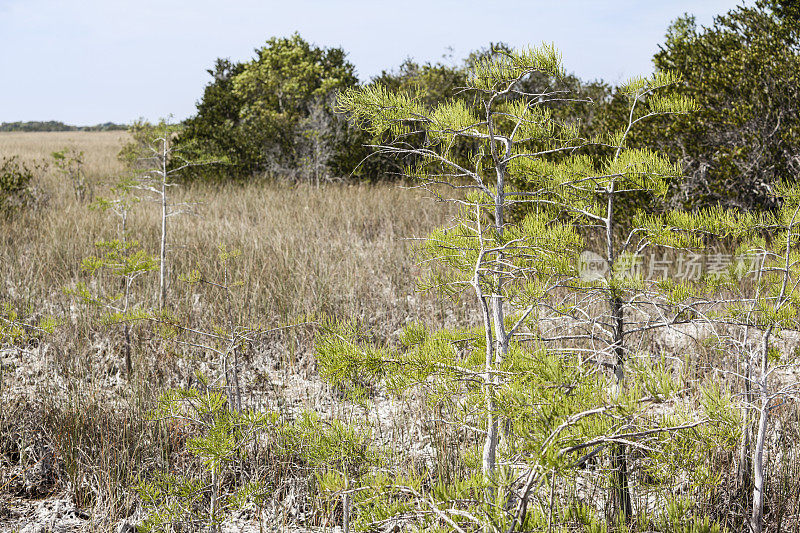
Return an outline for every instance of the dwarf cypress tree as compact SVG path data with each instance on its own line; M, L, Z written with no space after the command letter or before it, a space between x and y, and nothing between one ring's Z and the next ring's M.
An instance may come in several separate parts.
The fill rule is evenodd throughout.
M727 371L744 383L740 403L744 412L741 428L741 444L737 477L741 490L752 490L749 524L750 531L761 532L764 528L764 511L768 472L768 457L765 453L767 434L774 409L800 390L796 379L780 377L781 371L788 371L800 364L796 353L781 353L775 344L783 331L799 331L800 300L795 292L800 280L800 254L797 249L800 225L800 188L796 183L782 182L775 186L772 201L781 207L776 211L757 214L718 208L701 210L692 214L673 212L658 219L645 217L639 221L654 233L657 225L661 243L674 247L692 247L696 250L704 249L709 241L726 242L736 245L735 260L726 269L692 283L666 283L661 286L674 299L691 300L695 309L702 300L710 304L699 319L715 327L715 342L734 356L745 367L741 372Z
M635 255L647 245L648 228L623 228L616 218L619 200L630 194L664 195L669 181L680 176L680 169L653 151L628 148L628 135L642 122L656 116L688 112L694 106L688 98L661 96L662 89L678 81L668 73L633 80L622 88L628 99L628 121L622 129L589 139L581 137L579 124L556 119L551 110L553 102L576 100L574 96L556 88L527 93L523 80L534 74L559 80L564 74L559 55L551 45L539 48L493 54L475 62L462 93L430 108L414 93L387 90L379 84L344 92L339 98L340 106L373 135L391 139L376 150L408 164L405 173L441 199L456 202L461 208L452 224L432 232L419 249L423 260L433 267L421 285L458 297L472 294L481 318L480 326L441 331L420 325L407 328L399 346L372 347L351 327L336 328L317 343L323 376L360 393L371 379L397 393L426 383L434 402L445 402L459 427L471 428L481 441L480 464L487 513L511 532L526 519L527 498L547 479L553 480L606 448L611 448L611 485L616 519L629 519L632 513L625 448L638 438L654 439L668 431L701 424L703 420L671 422L641 415L650 403L667 399L676 391L670 368L637 357L629 341L636 335L681 320L668 300L658 301L658 286L631 272ZM582 277L581 249L600 242L600 249L588 257L598 259L607 275ZM528 473L518 478L510 475L519 466Z

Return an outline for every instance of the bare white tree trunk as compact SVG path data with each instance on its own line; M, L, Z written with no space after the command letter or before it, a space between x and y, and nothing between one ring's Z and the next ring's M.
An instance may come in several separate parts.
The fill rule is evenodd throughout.
M750 522L750 528L753 533L761 533L763 529L763 516L765 481L764 466L764 451L769 411L769 397L767 384L768 374L769 339L773 328L769 326L764 333L760 352L761 360L761 371L758 382L760 398L759 421L753 453L753 497L752 512Z
M762 393L759 421L753 457L753 504L752 513L750 521L750 528L753 533L761 533L763 529L764 487L765 483L763 456L764 458L764 446L768 421L769 399Z
M166 300L166 258L167 236L167 219L168 215L167 192L167 181L168 175L167 173L168 141L166 133L162 145L161 164L162 166L160 195L161 205L161 228L160 251L159 282L159 309L163 311Z
M482 295L479 283L476 278L476 290L480 301L484 325L485 341L485 354L484 394L487 413L487 429L482 454L482 471L487 477L495 472L496 458L496 451L498 439L498 425L494 414L495 408L494 396L495 392L494 381L494 357L493 336L490 316L485 297Z
M760 351L760 373L758 384L760 398L759 421L753 453L753 503L750 524L750 528L753 533L761 533L763 529L763 516L765 481L764 452L769 412L770 393L768 383L770 371L769 364L770 338L775 326L771 323L765 329L762 337ZM797 236L794 232L800 212L800 204L795 209L790 221L787 225L786 242L782 257L784 264L782 265L783 277L780 290L775 300L774 311L780 311L788 301L787 295L791 275L792 261L792 243ZM764 262L760 271L764 271Z
M752 368L751 355L748 353L744 375L744 397L745 405L743 411L742 437L740 442L739 457L737 472L737 483L740 490L747 490L750 484L751 476L751 405L753 400L752 393ZM745 351L746 349L747 336L745 336Z
M508 351L509 341L504 322L503 271L503 251L498 249L496 265L489 265L490 279L493 278L493 293L491 297L491 318L489 314L486 299L481 298L484 314L484 323L486 330L486 383L487 433L485 439L483 453L483 471L487 476L493 474L496 468L496 452L499 440L499 425L496 410L495 396L499 383L495 370L504 360ZM494 138L494 129L492 109L494 98L485 104L490 149L496 172L496 192L494 196L494 220L493 229L501 239L504 228L505 190L505 164L501 163ZM494 350L491 349L492 333L494 337ZM481 211L479 207L477 211L480 225ZM505 148L507 152L511 149L510 142ZM479 257L484 258L483 251Z
M343 503L343 526L342 524L343 533L350 533L350 505L349 478L346 474L345 477L345 491L342 497Z

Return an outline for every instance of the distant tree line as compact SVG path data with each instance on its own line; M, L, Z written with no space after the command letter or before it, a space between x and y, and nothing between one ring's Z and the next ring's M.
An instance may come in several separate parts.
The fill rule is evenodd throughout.
M373 152L368 146L387 142L353 123L352 117L337 112L337 95L349 87L383 85L387 90L404 92L429 110L448 98L461 99L468 108L477 104L460 92L474 63L488 55L510 52L502 42L473 52L461 61L419 63L411 59L366 81L359 80L343 48L320 48L296 35L270 38L249 61L237 62L218 58L209 72L211 79L197 104L197 113L182 124L175 145L188 157L225 159L226 165L211 165L185 173L184 180L239 181L261 178L318 183L343 179L375 181L395 178L410 161ZM691 14L674 20L653 59L655 71L674 71L684 80L673 90L697 101L701 112L685 116L659 118L630 138L632 145L655 147L683 166L685 176L671 184L667 197L655 199L644 193L636 200L665 208L717 205L747 209L775 209L774 185L784 179L794 180L800 166L800 11L798 0L757 0L754 6L741 5L717 17L709 27L698 27ZM617 88L601 80L585 81L573 75L550 77L538 73L519 82L526 93L547 95L559 90L577 96L573 101L545 105L561 123L577 125L592 155L604 156L602 143L592 144L598 132L615 130L627 120L623 96ZM113 123L82 127L51 121L2 123L0 131L96 131L124 129ZM467 156L473 147L461 145L451 148Z
M800 140L800 20L797 0L758 0L754 6L739 6L716 18L710 27L698 27L690 14L679 18L670 25L654 61L655 71L674 70L684 80L675 90L698 101L702 112L683 117L658 119L631 139L634 144L657 147L683 166L687 178L674 182L661 205L695 207L717 204L745 209L770 207L774 183L797 175ZM337 113L337 93L351 87L381 84L388 89L403 91L430 110L464 85L470 66L488 54L507 54L507 46L495 43L457 63L405 61L398 69L386 70L367 82L360 82L343 48L319 48L297 35L269 39L253 58L242 63L220 58L208 72L212 78L176 143L191 150L227 159L228 164L193 171L192 179L241 180L262 177L319 182L344 178L381 181L400 174L407 161L375 154L366 147L386 142L356 127L349 116ZM597 132L614 130L627 120L623 98L618 89L602 81L584 81L572 75L557 78L538 75L523 80L524 90L534 95L564 90L579 97L573 102L558 102L550 106L554 116L565 123L578 124L582 134L589 142ZM602 156L601 145L587 148ZM470 150L465 145L453 150Z
M6 122L0 123L0 132L45 132L68 131L109 131L124 130L128 129L128 125L117 124L112 122L108 122L91 126L77 126L65 124L59 121L28 121L26 122Z

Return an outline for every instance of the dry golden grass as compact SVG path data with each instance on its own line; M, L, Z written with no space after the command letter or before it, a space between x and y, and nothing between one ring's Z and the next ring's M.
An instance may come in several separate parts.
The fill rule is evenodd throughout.
M49 169L37 181L49 201L43 206L0 219L0 304L8 302L36 317L47 313L60 321L55 333L46 338L47 347L27 363L21 364L13 378L0 367L0 436L23 434L17 447L40 441L59 449L69 482L67 492L99 522L98 531L112 531L114 521L126 515L138 477L159 454L182 453L169 435L146 421L154 398L201 367L192 362L178 365L176 354L181 351L186 362L204 358L202 351L163 342L144 327L133 334L133 377L116 379L123 360L123 338L119 327L86 320L86 305L62 291L82 280L96 289L117 290L120 282L105 278L99 283L81 270L81 260L96 253L95 241L118 237L117 218L77 199L71 184ZM194 203L194 213L169 218L169 309L191 326L208 331L225 319L225 304L222 292L179 281L179 276L196 268L211 280L220 277L218 246L242 250L231 274L244 283L234 291L234 311L241 321L273 325L305 315L360 321L379 338L388 339L410 319L440 318L445 310L432 299L414 292L417 267L412 253L413 239L449 219L448 207L423 199L422 193L392 185L332 185L320 188L256 182L244 185L217 186L205 184L174 188L172 201ZM85 152L87 180L96 197L107 195L115 177L124 171L116 158L126 134L89 132L85 133L0 134L0 154L30 161L47 158L53 151L68 147ZM314 372L310 331L299 329L269 337L261 346L260 370L270 375L279 369ZM145 200L136 206L129 221L130 238L139 240L144 249L157 255L160 229L160 207ZM156 306L157 272L136 281L132 300L143 307ZM272 382L245 381L244 389L272 391ZM144 451L134 436L147 435L148 445ZM0 485L11 475L0 468ZM0 438L0 445L17 442ZM95 478L98 486L82 481ZM278 401L291 404L297 397Z
M304 186L291 189L280 185L259 184L244 186L216 187L202 186L176 191L175 201L197 202L195 215L184 214L169 219L170 300L181 302L193 298L194 289L177 282L177 277L196 268L210 277L216 276L217 245L241 250L242 256L235 264L235 275L246 283L241 292L243 307L260 316L284 319L301 314L322 313L352 317L368 317L377 324L402 323L402 318L412 312L407 303L414 290L415 265L410 253L411 237L423 234L442 220L442 209L412 193L389 185L315 188ZM5 287L0 288L30 303L62 299L57 290L86 277L79 271L82 258L95 254L94 242L117 236L117 220L111 214L89 209L86 204L78 204L70 194L61 194L42 212L26 214L5 223L0 253ZM145 249L157 253L160 221L157 205L142 202L130 219L131 236L140 241ZM156 290L156 275L142 281L140 299L149 304Z
M259 182L243 185L217 186L206 184L174 188L173 203L193 203L195 214L182 214L169 219L169 275L171 308L211 323L222 309L221 295L202 291L177 280L195 268L211 279L218 274L218 245L243 252L234 265L234 275L244 283L236 295L241 315L268 322L279 322L303 315L325 315L362 320L388 336L408 319L442 309L414 293L416 266L411 249L414 238L447 221L450 210L423 198L423 194L391 184L369 185L333 185L321 188ZM50 171L39 182L51 199L45 208L0 221L0 298L44 309L67 309L76 302L61 291L89 278L80 269L82 259L96 253L94 242L118 237L117 218L76 200L70 186ZM97 197L107 194L114 175L123 171L115 157L126 135L116 132L5 134L0 137L0 145L6 154L31 159L44 157L63 146L72 146L85 152L87 177ZM157 205L145 201L136 206L128 225L131 238L139 240L145 250L157 254L161 214ZM133 300L147 306L155 304L157 277L155 273L137 283Z
M85 170L89 175L97 177L107 177L121 172L123 168L117 157L119 150L129 137L128 133L124 131L92 132L77 132L0 132L0 157L18 156L25 161L49 160L52 153L66 148L84 152L85 160Z

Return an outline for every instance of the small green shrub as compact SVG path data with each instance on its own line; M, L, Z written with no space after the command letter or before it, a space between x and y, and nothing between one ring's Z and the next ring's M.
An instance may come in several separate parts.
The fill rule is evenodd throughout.
M12 157L0 159L0 213L7 214L19 208L23 208L34 204L36 199L35 191L33 184L37 170L36 165L32 168L20 161L16 155Z
M136 489L148 514L142 526L145 531L164 531L182 524L196 529L206 525L214 532L224 518L249 502L259 500L264 494L264 487L256 480L243 483L234 490L223 483L223 479L235 466L243 461L249 445L275 425L277 417L273 412L261 413L249 410L239 411L229 409L225 393L210 387L204 376L198 376L202 389L173 389L162 395L152 416L154 421L177 422L185 426L192 436L187 443L187 451L202 463L202 472L200 476L184 473L175 474L168 471L160 471L140 483Z

